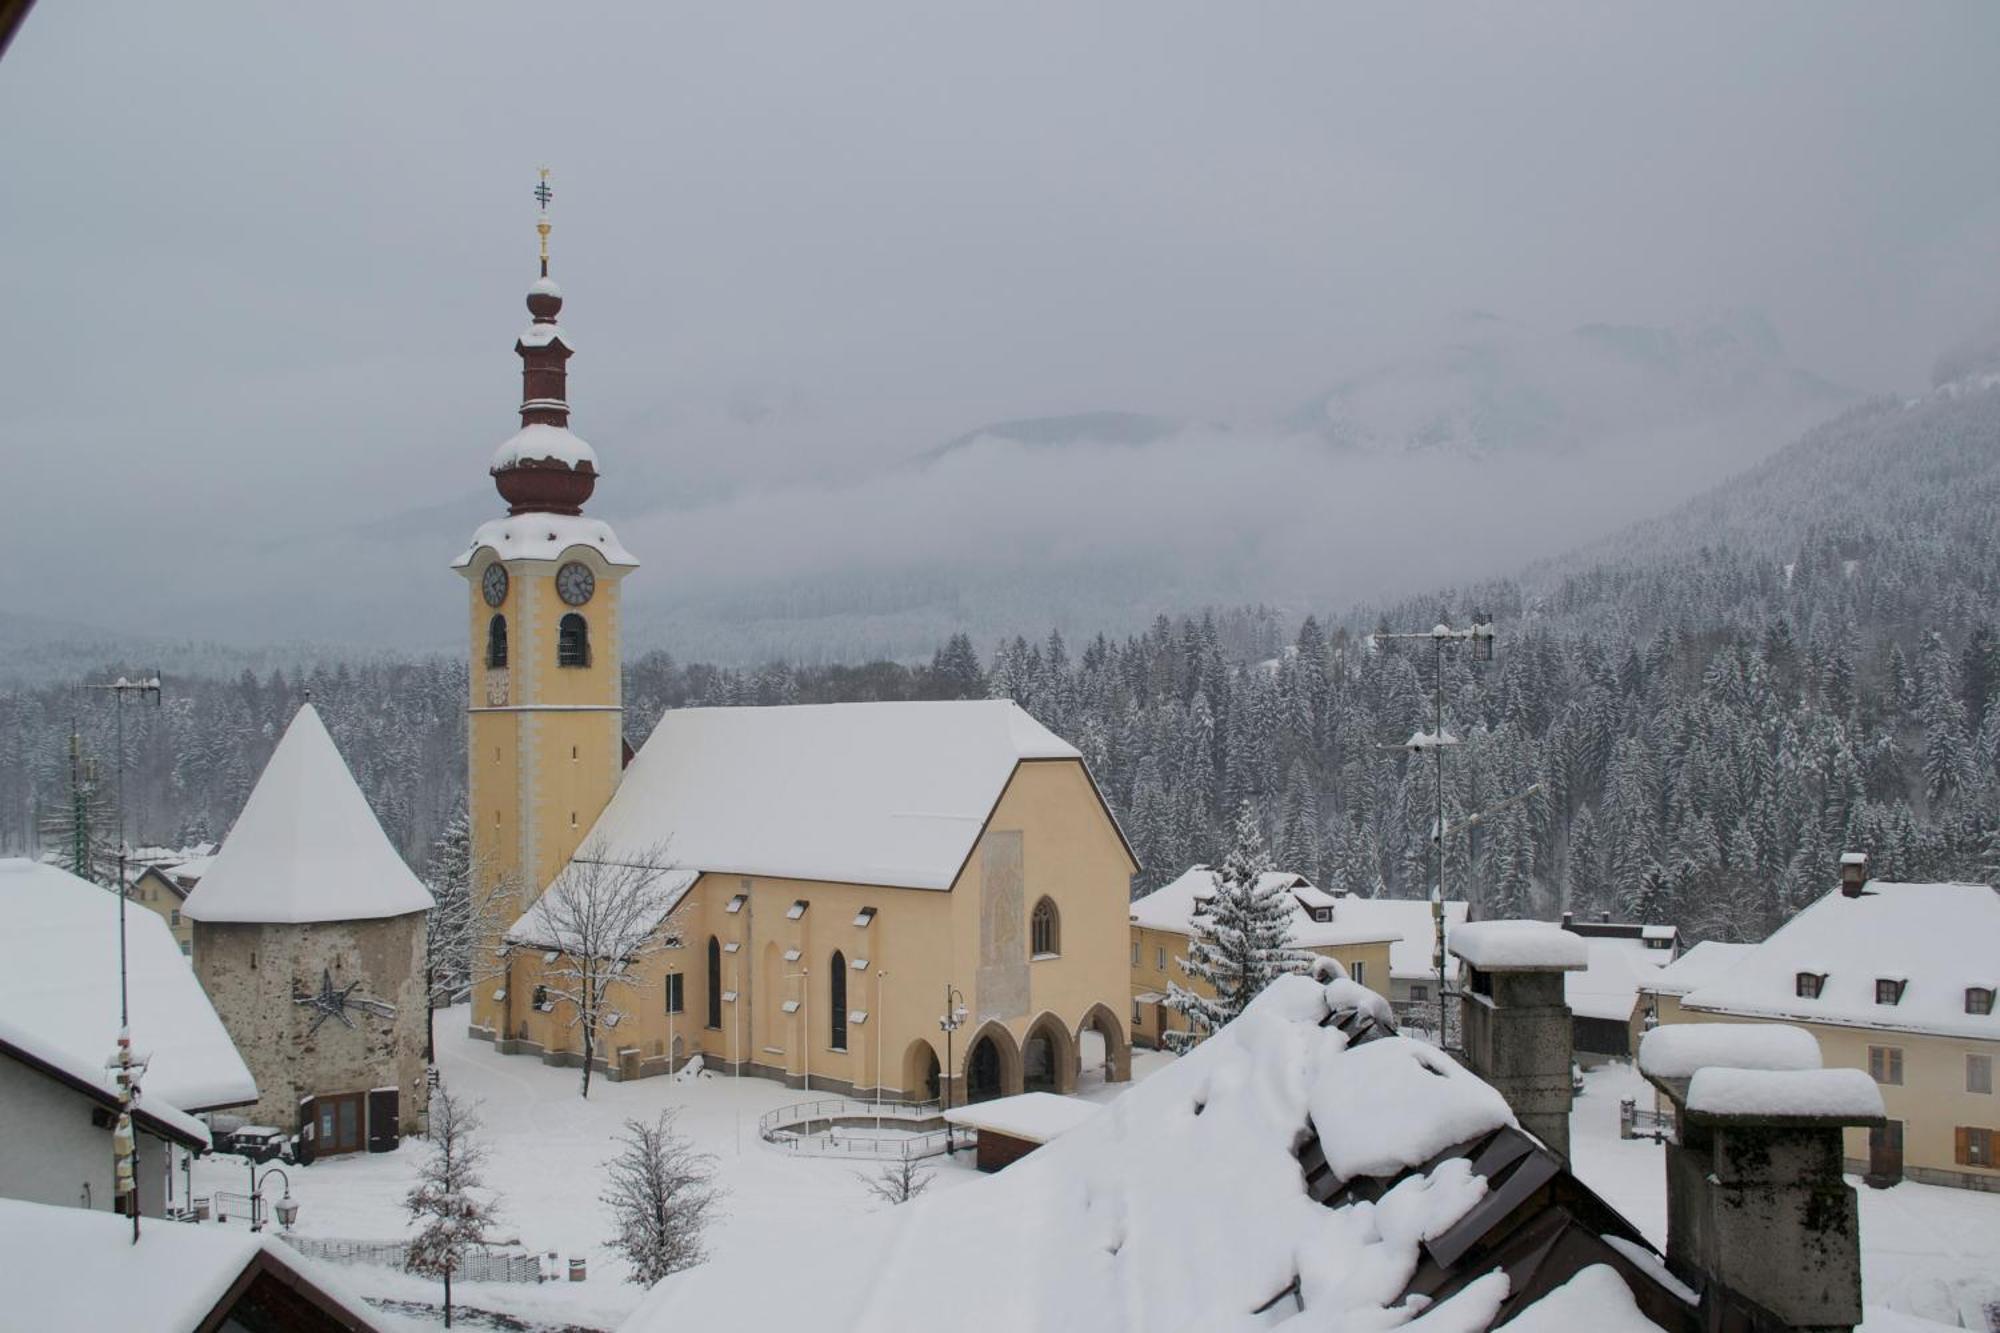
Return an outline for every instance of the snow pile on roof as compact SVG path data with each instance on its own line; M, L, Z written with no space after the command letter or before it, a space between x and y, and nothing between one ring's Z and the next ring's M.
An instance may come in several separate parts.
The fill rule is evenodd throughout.
M1623 1280L1608 1265L1598 1264L1584 1269L1505 1326L1508 1333L1575 1333L1586 1329L1593 1333L1657 1333L1657 1326L1642 1314ZM1622 1238L1607 1236L1605 1240L1617 1247Z
M381 1319L368 1306L342 1289L340 1277L273 1240L228 1227L144 1221L140 1241L134 1245L130 1220L108 1212L0 1199L0 1284L6 1289L8 1326L25 1329L156 1330L160 1333L194 1333L260 1253L302 1275L364 1329L381 1328Z
M1871 881L1857 898L1834 889L1793 918L1716 979L1687 993L1684 1008L1961 1037L2000 1039L2000 1012L1976 1015L1965 1012L1967 987L1994 987L2000 980L2000 894L1980 884L1907 884ZM1908 977L1898 1004L1876 1003L1876 979ZM1797 995L1797 976L1801 971L1825 975L1817 999Z
M1435 974L1430 964L1434 928L1428 901L1372 899L1328 893L1293 873L1279 871L1267 873L1260 882L1280 881L1293 897L1292 945L1310 949L1362 943L1391 942L1391 975L1418 978ZM1187 935L1192 931L1197 903L1214 896L1219 878L1218 871L1198 864L1167 884L1134 901L1128 917L1135 926ZM1447 927L1466 918L1466 903L1447 903ZM1310 908L1332 909L1331 922L1314 921Z
M615 942L606 937L616 932L610 919L623 913L596 911L589 908L589 886L578 887L578 910L557 916L573 923L581 917L593 921L585 934L598 936L599 947L621 941L626 948L606 951L628 954L680 904L701 872L667 865L650 883L632 875L622 880L655 901L633 912L630 938ZM580 952L581 944L575 929L562 929L550 920L550 895L562 881L559 877L505 933L509 942L573 953ZM587 861L575 860L563 873L585 877L593 873ZM607 894L623 892L607 886Z
M1565 973L1565 1000L1575 1016L1624 1022L1632 1016L1640 990L1647 989L1672 958L1672 950L1648 947L1644 938L1585 937L1588 961L1585 970Z
M534 280L529 289L529 294L551 295L560 298L562 293L558 284L550 277L544 275Z
M1819 1070L1823 1063L1818 1041L1804 1029L1782 1024L1680 1023L1659 1027L1645 1034L1639 1049L1639 1069L1646 1077L1660 1079L1690 1078L1700 1068L1712 1066L1775 1071Z
M215 861L187 899L183 911L198 922L295 923L380 918L427 911L434 905L430 894L390 844L315 710L310 704L300 707L254 787Z
M452 564L453 569L469 567L481 548L490 549L502 559L558 560L573 548L582 547L595 551L608 565L635 568L639 562L621 543L607 522L586 516L543 513L530 513L493 519L479 525L468 547Z
M1466 923L1448 935L1449 952L1480 971L1539 970L1582 970L1589 965L1588 942L1581 937L1548 922L1521 920L1492 920Z
M948 1109L942 1117L950 1123L1043 1144L1077 1127L1099 1112L1098 1104L1047 1092L1030 1092Z
M1306 1194L1296 1146L1312 1132L1329 1155L1349 1164L1419 1165L1454 1135L1489 1131L1511 1122L1497 1095L1431 1048L1393 1036L1351 1047L1339 1028L1318 1026L1331 1012L1323 988L1302 976L1276 981L1242 1016L1187 1056L1126 1092L1085 1123L988 1179L880 1212L785 1254L785 1281L772 1282L768 1253L731 1253L660 1283L625 1327L625 1333L661 1333L699 1327L898 1330L937 1327L941 1309L953 1330L1088 1329L1161 1330L1408 1328L1463 1331L1487 1328L1509 1291L1505 1273L1488 1274L1430 1310L1400 1304L1424 1241L1442 1234L1484 1196L1485 1182L1462 1156L1398 1180L1379 1197L1325 1208ZM1586 1289L1566 1297L1590 1328L1603 1302L1616 1317L1616 1297Z
M0 909L8 923L9 965L0 971L0 1014L36 1044L30 1049L50 1063L83 1069L101 1083L119 1030L117 897L60 869L21 859L0 860ZM126 941L132 1036L135 1050L153 1061L141 1087L145 1102L155 1110L166 1104L189 1111L254 1102L258 1095L252 1077L163 919L154 912L127 904Z
M1777 1118L1827 1118L1848 1121L1879 1119L1886 1114L1879 1088L1865 1071L1853 1068L1776 1070L1706 1066L1695 1070L1688 1087L1686 1105L1690 1112L1719 1116L1747 1116Z
M702 871L949 890L1019 761L1080 758L1079 753L1010 701L898 702L670 710L662 716L584 844L615 856L665 844L674 864Z
M1722 977L1738 962L1755 950L1757 945L1710 940L1698 943L1644 982L1642 989L1655 994L1683 996Z
M543 423L528 424L501 445L493 456L491 470L496 472L523 464L550 462L560 463L574 470L585 463L595 470L597 463L595 452L586 442L566 428Z

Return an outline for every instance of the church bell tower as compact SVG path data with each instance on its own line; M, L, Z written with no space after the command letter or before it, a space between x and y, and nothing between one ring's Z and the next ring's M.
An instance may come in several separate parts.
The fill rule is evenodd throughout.
M483 523L452 567L467 580L469 613L468 798L474 901L485 902L497 885L503 890L489 937L477 946L491 954L504 931L566 864L614 792L621 773L623 743L619 603L620 582L637 564L605 522L582 514L599 478L595 451L570 430L565 367L575 348L558 321L564 298L549 274L548 172L537 185L541 273L526 296L531 323L516 342L523 382L519 430L495 453L490 471L508 514ZM472 1025L476 1034L504 1040L517 1024L522 1001L509 996L504 982L485 980L474 984Z

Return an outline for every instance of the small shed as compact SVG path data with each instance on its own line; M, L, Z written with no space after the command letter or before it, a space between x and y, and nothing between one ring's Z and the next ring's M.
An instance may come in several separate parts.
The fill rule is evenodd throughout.
M972 1129L977 1135L977 1167L984 1172L995 1172L1092 1117L1100 1109L1097 1104L1053 1093L1037 1091L993 1099L944 1111L944 1119L955 1127Z

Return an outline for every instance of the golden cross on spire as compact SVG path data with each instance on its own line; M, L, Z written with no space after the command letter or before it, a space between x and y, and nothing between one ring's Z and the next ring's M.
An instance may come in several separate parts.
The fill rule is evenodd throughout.
M539 180L534 192L540 211L536 227L540 240L541 275L548 278L549 256L548 239L551 227L548 217L548 206L553 196L549 183L550 169L542 166L539 170Z

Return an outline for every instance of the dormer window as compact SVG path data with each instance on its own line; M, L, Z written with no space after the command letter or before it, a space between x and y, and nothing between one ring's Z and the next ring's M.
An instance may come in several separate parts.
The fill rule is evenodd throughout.
M1208 914L1212 898L1208 896L1198 896L1193 899L1192 915L1196 917L1202 917Z
M1992 1014L1995 995L1994 989L1990 987L1970 987L1965 990L1964 1009L1968 1015L1984 1016Z
M1895 1005L1900 1003L1907 981L1899 978L1877 978L1875 985L1875 1000L1878 1005Z
M1795 983L1795 993L1799 998L1818 999L1821 995L1826 974L1802 971L1796 974Z
M1330 923L1333 919L1333 909L1329 907L1313 907L1310 912L1311 918L1315 923Z

